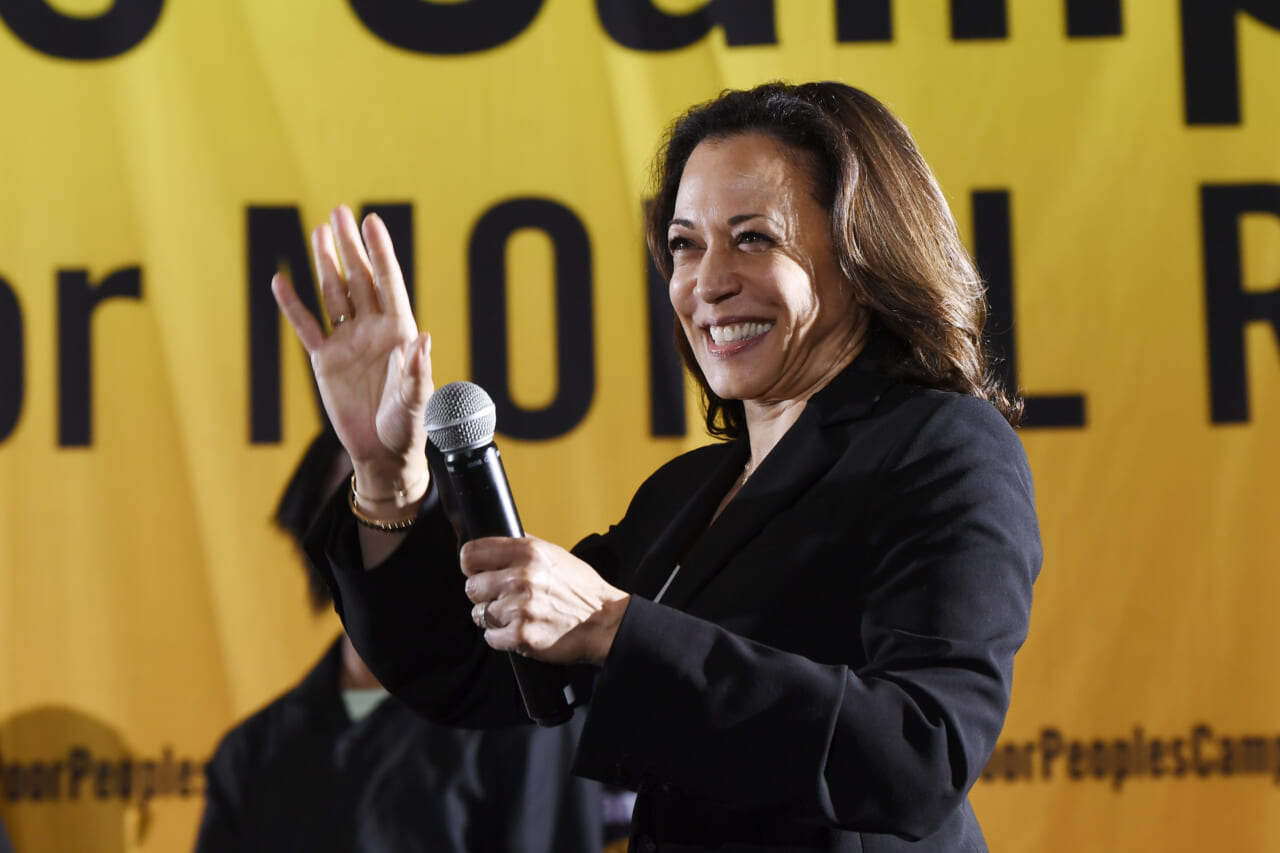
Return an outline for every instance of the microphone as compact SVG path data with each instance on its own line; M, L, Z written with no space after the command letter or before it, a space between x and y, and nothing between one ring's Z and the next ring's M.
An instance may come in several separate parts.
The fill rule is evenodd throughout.
M491 397L479 386L470 382L452 382L436 390L429 400L425 415L425 424L430 442L440 454L430 459L432 474L440 485L448 484L454 501L461 544L474 539L492 536L519 538L524 535L498 449L493 442L496 425L496 409ZM565 696L568 691L561 668L509 652L509 659L529 717L541 726L555 726L570 720L573 711Z

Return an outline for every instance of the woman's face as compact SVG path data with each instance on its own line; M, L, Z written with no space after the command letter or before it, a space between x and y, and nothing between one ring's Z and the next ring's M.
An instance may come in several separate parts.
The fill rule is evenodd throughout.
M831 245L829 214L813 197L811 176L799 153L766 135L750 132L701 142L691 154L683 172L667 234L674 264L668 294L696 359L713 391L722 398L767 403L807 399L856 356L857 308Z

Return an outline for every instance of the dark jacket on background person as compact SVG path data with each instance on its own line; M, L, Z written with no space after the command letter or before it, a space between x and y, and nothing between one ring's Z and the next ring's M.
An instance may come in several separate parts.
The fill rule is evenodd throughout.
M522 726L483 731L458 729L428 723L391 696L360 721L351 721L340 692L341 649L339 639L300 684L237 726L224 738L206 769L207 802L196 845L197 853L292 851L348 853L475 853L479 850L518 853L597 853L602 845L600 785L568 774L579 726L544 729Z
M696 450L667 463L639 488L624 518L604 535L587 537L573 552L632 597L603 669L574 668L576 694L589 703L574 772L639 791L632 829L632 849L684 851L985 851L987 847L966 796L993 750L1009 704L1014 654L1025 640L1041 551L1030 473L1019 439L993 406L973 397L922 388L888 376L866 352L810 400L800 417L709 528L711 517L749 458L745 438ZM396 553L374 571L363 571L351 514L336 500L306 545L314 561L330 570L334 601L358 650L379 679L412 706L436 719L490 726L523 715L507 662L483 643L456 569L456 541L432 487L418 521Z

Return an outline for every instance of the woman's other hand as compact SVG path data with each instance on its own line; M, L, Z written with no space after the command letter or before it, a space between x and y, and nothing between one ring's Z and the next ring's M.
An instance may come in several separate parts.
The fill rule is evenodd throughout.
M351 458L361 496L402 505L420 501L428 485L423 417L427 400L433 390L428 335L419 333L387 227L376 214L367 215L360 230L350 209L344 205L331 212L330 221L312 232L312 246L324 309L330 321L330 331L303 305L287 277L278 273L272 280L273 295L308 353L324 405L338 436Z
M599 666L605 662L630 596L605 582L591 566L560 547L532 536L521 538L481 538L464 544L460 558L468 598L474 603L473 620L485 630L485 641L494 649L512 651L546 662L563 664L590 663Z

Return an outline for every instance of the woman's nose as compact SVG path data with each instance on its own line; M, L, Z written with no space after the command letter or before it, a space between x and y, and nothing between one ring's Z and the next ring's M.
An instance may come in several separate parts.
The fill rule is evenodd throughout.
M695 293L699 299L708 303L717 303L741 291L741 281L732 262L719 251L709 250L704 253L699 266Z

